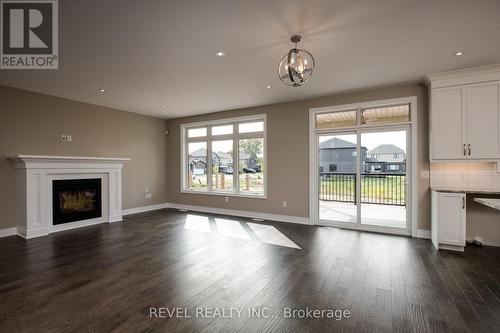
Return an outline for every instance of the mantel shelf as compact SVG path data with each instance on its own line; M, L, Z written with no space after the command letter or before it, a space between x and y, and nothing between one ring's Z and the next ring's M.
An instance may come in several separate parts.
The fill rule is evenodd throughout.
M119 158L111 157L95 157L73 156L64 156L42 155L27 155L20 154L16 155L8 155L6 159L13 160L53 160L72 161L76 160L81 161L85 160L86 161L97 161L101 162L106 161L130 161L130 158L125 158L117 157Z

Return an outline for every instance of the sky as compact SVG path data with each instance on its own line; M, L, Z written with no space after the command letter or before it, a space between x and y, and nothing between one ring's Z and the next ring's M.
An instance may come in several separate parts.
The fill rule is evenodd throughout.
M361 133L361 145L365 147L369 150L371 150L378 146L382 144L392 144L404 150L406 154L406 131L392 131L390 132L381 132ZM356 144L356 134L350 134L344 135L340 134L338 135L330 135L320 136L319 141L320 143L336 137L343 140Z

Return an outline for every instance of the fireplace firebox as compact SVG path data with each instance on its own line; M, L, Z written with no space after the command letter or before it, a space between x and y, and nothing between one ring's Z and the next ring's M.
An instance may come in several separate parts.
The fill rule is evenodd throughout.
M84 220L102 217L101 184L101 178L94 179L77 179L53 180L53 224L55 225Z

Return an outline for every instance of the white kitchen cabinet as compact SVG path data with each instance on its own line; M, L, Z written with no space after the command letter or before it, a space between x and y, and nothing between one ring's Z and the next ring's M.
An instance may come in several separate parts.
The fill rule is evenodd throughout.
M433 94L432 130L433 136L432 142L433 146L434 159L460 159L464 158L465 154L464 146L465 142L464 132L466 119L465 109L466 88L461 86L456 87L450 87L434 89Z
M467 102L466 112L467 118L466 125L467 140L467 153L470 158L476 158L485 159L499 157L499 86L499 82L490 82L470 85L466 86L467 94L466 98Z
M466 240L466 197L465 193L457 193L432 191L432 221L431 238L434 245L437 249L445 249L463 251Z
M500 65L482 67L475 69L468 69L428 75L428 82L430 86L431 109L430 126L430 143L431 161L460 161L471 160L494 161L500 159Z

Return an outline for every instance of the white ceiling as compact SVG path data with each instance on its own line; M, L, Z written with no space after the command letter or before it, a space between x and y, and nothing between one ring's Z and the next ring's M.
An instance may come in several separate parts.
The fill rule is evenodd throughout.
M181 1L148 0L60 0L60 70L0 71L0 84L139 113L168 118L302 99L372 86L419 80L427 73L469 66L500 62L500 0L369 0L365 1L339 0L188 0ZM303 35L301 47L309 50L315 57L317 66L312 78L303 87L294 88L283 85L277 76L277 64L291 46L289 36L296 33ZM224 50L228 55L223 58L214 57L215 50ZM458 49L465 53L460 57L453 56ZM98 93L99 88L106 89L105 93Z

